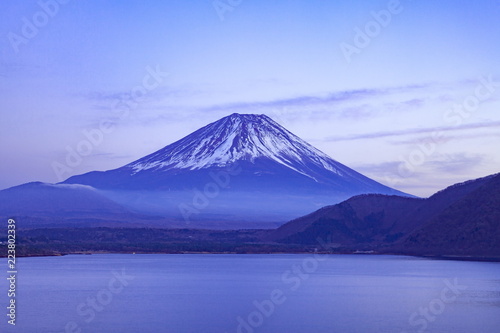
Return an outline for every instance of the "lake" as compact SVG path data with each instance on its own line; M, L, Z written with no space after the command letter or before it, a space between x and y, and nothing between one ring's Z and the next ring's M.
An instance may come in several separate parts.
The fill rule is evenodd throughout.
M330 332L455 332L500 332L500 263L448 261L399 256L355 255L293 255L289 254L257 255L215 254L151 255L103 254L99 255L73 255L58 257L20 258L17 263L16 306L16 327L7 323L8 282L5 277L0 283L0 299L3 311L0 327L0 332L107 332L133 333L138 332L212 333L237 332L245 333L262 332ZM4 273L7 278L6 263Z

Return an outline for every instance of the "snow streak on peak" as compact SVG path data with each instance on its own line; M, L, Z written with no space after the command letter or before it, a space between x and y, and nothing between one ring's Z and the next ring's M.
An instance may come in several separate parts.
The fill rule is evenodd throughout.
M153 170L164 171L174 169L188 169L193 170L211 167L223 167L231 163L242 160L253 162L257 158L267 158L307 176L308 165L312 164L338 174L349 173L350 170L290 132L265 115L243 114L235 113L210 124L198 130L178 141L154 153L127 165L135 173L145 170Z

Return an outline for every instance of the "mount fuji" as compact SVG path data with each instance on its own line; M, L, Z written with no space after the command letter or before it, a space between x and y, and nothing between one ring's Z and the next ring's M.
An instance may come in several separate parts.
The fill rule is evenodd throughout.
M96 171L72 177L62 183L88 185L101 191L104 195L134 211L192 220L245 222L252 221L281 223L324 206L337 203L355 195L371 193L408 196L408 195L381 184L341 164L295 135L265 115L241 114L235 113L212 123L153 153L117 169L102 172Z

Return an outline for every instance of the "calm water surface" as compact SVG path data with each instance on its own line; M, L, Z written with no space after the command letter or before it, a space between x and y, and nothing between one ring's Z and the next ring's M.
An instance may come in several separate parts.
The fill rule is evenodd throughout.
M0 281L0 298L2 311L0 332L119 332L123 333L146 332L204 333L219 332L257 333L350 332L500 332L500 263L441 261L399 256L333 255L314 256L310 255L121 255L117 254L34 258L18 258L17 305L16 327L7 324L7 278Z

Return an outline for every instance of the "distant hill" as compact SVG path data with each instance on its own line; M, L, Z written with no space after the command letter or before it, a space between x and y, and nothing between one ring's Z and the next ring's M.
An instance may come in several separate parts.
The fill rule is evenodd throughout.
M366 252L447 257L458 257L462 259L500 260L500 174L451 186L426 199L374 194L356 196L339 204L326 207L272 230L194 230L187 226L175 229L170 227L182 227L182 222L152 218L146 226L140 224L148 217L133 214L100 196L91 188L77 186L68 193L66 185L29 184L0 193L0 200L6 200L0 207L0 215L6 213L5 207L15 207L9 200L17 201L19 210L44 217L18 216L18 226L24 229L18 239L22 255L29 255L107 252L176 253L194 252L233 253L291 253L304 252L341 253ZM78 217L67 217L64 211L59 212L64 216L50 215L55 208L77 213ZM235 226L207 222L206 228L217 226L221 229L227 229ZM106 217L106 211L114 210L113 219ZM87 203L103 209L88 209ZM0 236L0 242L6 241L6 234ZM6 248L2 249L0 256L6 256ZM19 194L24 201L15 199ZM167 224L171 229L162 229Z
M5 215L13 215L56 216L86 216L96 214L117 215L131 213L120 205L107 198L90 186L78 185L58 185L39 182L32 182L0 191L0 214Z
M463 190L467 187L476 187L467 194L457 198L443 209L438 214L427 220L425 224L403 239L396 249L411 253L425 254L448 253L459 255L481 255L485 256L495 254L500 256L500 174L480 180L459 185L437 194L441 196L450 196L455 192Z
M32 182L0 191L0 216L7 218L14 217L19 219L18 227L31 228L48 227L82 227L105 226L128 226L128 227L159 224L163 223L167 225L166 221L158 217L140 215L132 212L126 208L102 195L99 191L89 186L60 184L50 184L39 182Z
M238 229L241 224L241 218L235 222L228 220L218 220L216 216L211 219L202 220L192 224L182 219L170 218L152 214L143 214L135 212L105 196L101 191L87 185L69 184L51 184L39 182L32 182L0 191L0 218L18 217L18 227L27 228L44 228L48 227L67 228L112 227L120 227L135 228L142 227L165 228L191 228L224 230ZM248 220L248 228L259 228L268 229L280 226L276 223L262 223Z
M313 213L292 221L266 234L265 239L282 243L316 245L318 237L330 236L335 243L339 243L345 248L362 250L391 251L401 253L434 255L438 254L465 255L500 255L500 173L491 176L451 186L426 199L421 199L373 194L357 196L336 205L325 207Z
M317 238L327 235L332 235L336 243L340 243L344 246L357 245L375 245L392 237L396 238L412 229L412 221L405 224L400 223L401 219L407 217L423 203L422 199L370 194L357 196L336 205L325 207L313 213L294 220L280 227L268 235L268 240L290 243L307 244L312 245L317 243Z

